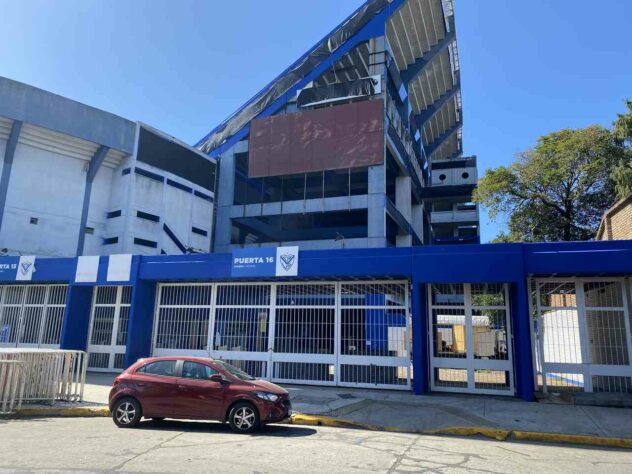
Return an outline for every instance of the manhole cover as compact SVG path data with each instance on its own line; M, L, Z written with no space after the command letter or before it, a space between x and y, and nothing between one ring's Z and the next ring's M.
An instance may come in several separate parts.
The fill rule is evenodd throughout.
M351 399L356 398L353 394L345 393L341 394L338 394L339 397L345 399Z

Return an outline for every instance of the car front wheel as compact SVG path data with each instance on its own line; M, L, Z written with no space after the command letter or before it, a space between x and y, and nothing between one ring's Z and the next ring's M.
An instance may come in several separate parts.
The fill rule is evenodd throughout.
M142 416L142 413L140 405L138 401L132 398L122 398L115 403L112 414L113 420L116 425L121 428L130 428L138 425Z
M250 433L259 428L259 415L257 410L251 403L245 402L239 402L230 411L228 419L231 430L238 433Z

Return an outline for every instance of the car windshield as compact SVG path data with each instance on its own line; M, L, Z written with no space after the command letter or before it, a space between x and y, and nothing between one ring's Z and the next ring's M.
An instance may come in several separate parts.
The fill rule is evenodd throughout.
M245 372L237 368L232 365L222 361L218 360L214 360L214 364L221 369L242 380L254 380L256 379Z

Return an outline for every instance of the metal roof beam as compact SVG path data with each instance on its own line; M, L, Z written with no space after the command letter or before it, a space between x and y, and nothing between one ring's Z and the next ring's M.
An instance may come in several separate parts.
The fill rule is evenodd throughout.
M425 147L426 155L430 156L449 138L455 133L459 130L462 125L462 121L458 120L454 125L449 128L430 144Z
M454 24L454 18L449 16L448 20L450 23L451 27L450 31L446 32L446 36L436 44L427 52L424 53L422 57L417 59L416 61L401 72L402 80L408 85L432 60L436 56L446 49L456 38L455 30L453 26Z
M460 86L461 85L457 84L445 94L441 96L432 104L426 109L419 114L415 116L416 123L421 127L425 123L434 117L435 114L449 101L455 97L460 90Z

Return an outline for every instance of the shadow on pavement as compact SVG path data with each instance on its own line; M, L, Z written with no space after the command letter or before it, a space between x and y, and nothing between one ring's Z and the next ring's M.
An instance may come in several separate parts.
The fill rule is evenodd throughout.
M135 429L146 430L200 432L234 434L227 423L196 421L165 420L161 421L151 420L142 421ZM272 437L302 437L314 435L318 432L312 428L284 425L265 425L257 431L246 436L259 437L263 436Z
M102 373L88 372L86 376L86 384L91 385L111 387L114 380L121 373Z

